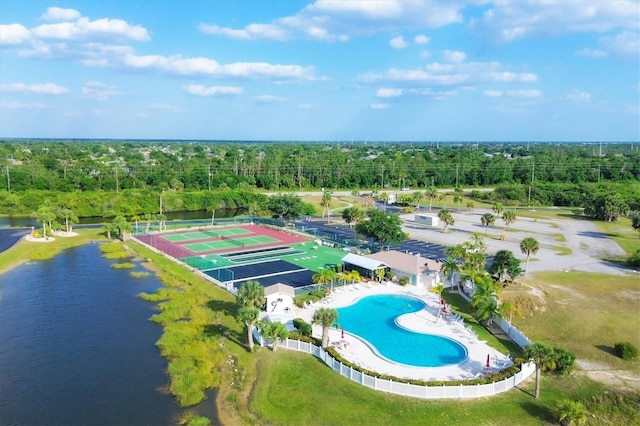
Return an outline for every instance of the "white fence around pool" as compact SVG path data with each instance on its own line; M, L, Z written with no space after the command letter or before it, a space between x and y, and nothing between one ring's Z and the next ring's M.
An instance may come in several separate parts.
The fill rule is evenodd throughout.
M283 348L308 353L320 359L333 370L342 376L362 385L378 391L425 399L468 398L474 398L492 396L509 390L518 385L535 372L535 364L531 362L522 365L521 371L501 381L485 384L444 386L428 386L397 382L370 376L340 362L323 349L310 343L297 340L287 339L283 341L278 341L277 346Z

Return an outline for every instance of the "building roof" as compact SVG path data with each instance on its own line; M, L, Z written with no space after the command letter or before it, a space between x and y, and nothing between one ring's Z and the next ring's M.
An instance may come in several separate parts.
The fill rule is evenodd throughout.
M391 268L414 275L419 271L420 275L431 272L439 272L441 268L441 264L440 263L430 259L424 258L417 254L416 255L392 250L390 251L381 251L377 253L369 255L366 257L379 261L385 261Z
M358 255L353 253L349 253L344 257L342 258L342 262L350 264L372 271L390 266L378 260L363 256Z
M286 295L293 297L295 296L295 289L291 286L282 283L278 283L272 285L265 288L265 296L267 296L278 293Z

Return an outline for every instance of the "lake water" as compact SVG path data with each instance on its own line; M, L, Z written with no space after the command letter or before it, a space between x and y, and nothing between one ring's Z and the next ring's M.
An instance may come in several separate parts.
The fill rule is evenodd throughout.
M33 226L37 228L43 225L35 219L28 216L0 216L0 229L6 228L25 227L29 227ZM199 211L190 211L168 212L165 215L169 221L174 220L184 220L211 219L212 215L210 211L201 210ZM246 209L217 209L215 213L215 218L229 218L246 213ZM94 224L99 224L105 222L104 217L83 217L79 219L79 224L89 225Z
M162 334L162 327L149 321L155 305L136 296L141 292L152 292L162 285L154 276L138 279L131 278L128 270L116 270L110 267L113 262L102 258L96 243L68 250L48 261L33 262L14 269L0 276L0 424L5 425L154 425L175 424L182 411L172 397L160 391L169 382L165 372L167 364L154 344ZM213 400L208 400L195 410L212 417L213 424L217 423Z

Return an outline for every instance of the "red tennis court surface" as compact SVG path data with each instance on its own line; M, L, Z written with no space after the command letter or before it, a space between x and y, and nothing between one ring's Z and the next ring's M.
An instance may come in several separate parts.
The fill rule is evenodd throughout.
M190 240L184 240L177 242L172 242L163 237L166 235L173 235L193 233L194 229L153 234L138 235L137 238L141 241L177 259L193 256L201 256L209 254L222 254L243 251L249 249L255 249L275 247L306 241L307 239L260 225L253 224L237 225L221 227L206 228L215 233L227 229L240 228L249 232L236 236L245 239L250 236L258 236L263 235L275 240L269 243L252 245L248 247L237 246L216 250L194 252L183 245L209 241L216 241L220 237L201 238ZM233 239L233 236L226 237Z

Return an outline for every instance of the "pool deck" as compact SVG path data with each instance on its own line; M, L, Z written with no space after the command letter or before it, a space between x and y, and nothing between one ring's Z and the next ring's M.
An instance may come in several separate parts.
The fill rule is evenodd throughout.
M438 318L439 301L438 296L424 288L409 286L403 287L393 283L381 284L359 284L342 287L334 292L328 297L308 308L297 308L296 316L310 323L317 308L324 307L337 308L351 305L359 299L370 295L387 294L399 294L417 297L426 303L425 309L398 317L398 324L407 329L422 333L427 333L450 338L460 343L467 349L468 357L460 363L439 367L419 367L396 363L384 358L372 350L368 343L345 330L343 340L340 329L331 329L329 333L330 345L334 346L344 358L366 369L401 378L408 378L437 381L444 381L472 379L501 370L512 364L508 357L487 345L485 341L481 341L460 322L443 316ZM321 326L313 325L313 336L321 339L322 331ZM490 361L490 368L486 368L488 354Z

